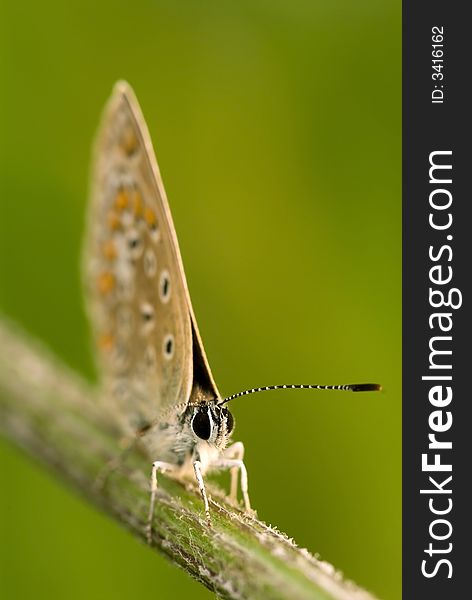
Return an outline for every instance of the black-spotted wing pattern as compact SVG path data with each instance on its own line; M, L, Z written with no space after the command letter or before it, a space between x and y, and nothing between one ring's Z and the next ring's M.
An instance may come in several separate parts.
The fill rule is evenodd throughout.
M189 400L194 380L194 366L203 375L208 393L213 397L218 394L207 363L193 314L173 223L149 134L134 94L126 83L118 82L104 113L95 148L87 240L84 258L89 311L93 325L100 367L109 398L120 421L128 433L139 431L154 422L162 412Z

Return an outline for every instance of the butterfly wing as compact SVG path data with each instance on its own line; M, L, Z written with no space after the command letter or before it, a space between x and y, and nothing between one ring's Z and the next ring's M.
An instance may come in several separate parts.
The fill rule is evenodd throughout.
M162 410L189 400L197 372L200 385L208 396L218 395L208 364L195 321L171 215L149 134L136 99L128 84L119 81L105 110L96 145L95 152L85 260L86 284L90 317L93 323L101 370L107 391L127 429L138 430L150 425Z

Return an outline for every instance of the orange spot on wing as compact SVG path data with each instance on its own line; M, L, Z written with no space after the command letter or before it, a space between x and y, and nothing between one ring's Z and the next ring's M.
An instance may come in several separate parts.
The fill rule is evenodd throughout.
M102 251L105 258L109 260L113 260L117 257L117 252L116 247L113 241L109 240L105 242L104 243L102 247Z
M129 195L127 191L123 189L120 189L115 199L115 206L117 210L121 211L127 208L129 204Z
M120 229L121 225L121 221L119 215L114 211L110 211L107 217L109 228L113 230L116 230Z
M102 351L109 352L113 349L114 343L114 338L112 334L106 333L101 335L100 335L98 339L98 346Z
M115 283L115 278L113 274L109 272L104 272L98 277L97 286L100 294L105 295L109 293L114 287Z
M153 210L148 207L146 207L144 211L144 216L147 223L150 227L156 226L157 224L157 218Z
M133 129L130 124L126 128L123 134L121 141L122 146L126 154L130 156L136 152L138 144L138 139Z
M142 196L139 190L135 190L133 197L133 209L135 217L139 218L143 216L144 212L144 206Z

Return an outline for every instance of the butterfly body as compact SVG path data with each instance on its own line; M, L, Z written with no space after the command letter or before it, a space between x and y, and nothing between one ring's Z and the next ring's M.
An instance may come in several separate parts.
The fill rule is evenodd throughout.
M170 210L147 128L133 92L126 82L118 82L104 112L95 148L88 229L84 257L84 267L88 310L93 324L104 394L109 409L125 436L138 439L152 461L150 524L152 520L157 488L157 472L162 471L179 478L192 476L197 479L209 521L208 501L202 475L214 469L232 469L232 497L237 495L237 471L241 472L245 506L249 509L242 443L228 445L233 426L233 419L226 407L218 406L220 396L210 370L193 312Z
M148 521L148 540L152 540L152 523L158 487L157 474L162 471L178 478L195 477L204 503L207 522L210 523L209 505L203 478L206 473L225 469L231 471L231 498L236 501L239 481L245 509L250 510L247 475L243 459L244 447L241 442L229 443L235 421L224 404L238 397L253 393L286 388L356 391L379 391L379 384L317 385L278 385L244 391L222 399L212 376L200 336L191 302L170 210L147 128L133 91L126 82L118 82L105 109L95 148L88 228L84 256L84 268L88 310L93 324L103 388L103 396L109 407L109 415L116 420L125 436L139 440L152 462L150 507Z
M182 404L162 416L142 437L142 442L148 454L176 467L174 474L180 477L193 476L193 469L192 465L195 460L200 460L203 475L211 469L211 465L215 464L228 445L233 427L233 420L231 414L225 408L220 408L214 400L197 404Z

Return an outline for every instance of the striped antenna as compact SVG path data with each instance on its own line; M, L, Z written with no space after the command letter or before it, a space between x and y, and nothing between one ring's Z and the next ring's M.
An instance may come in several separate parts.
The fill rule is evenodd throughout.
M296 384L278 385L261 387L243 391L232 395L221 400L218 404L220 406L234 399L242 396L265 391L284 389L306 389L329 390L360 392L379 391L382 389L381 385L372 383L366 383L364 384L327 385Z

